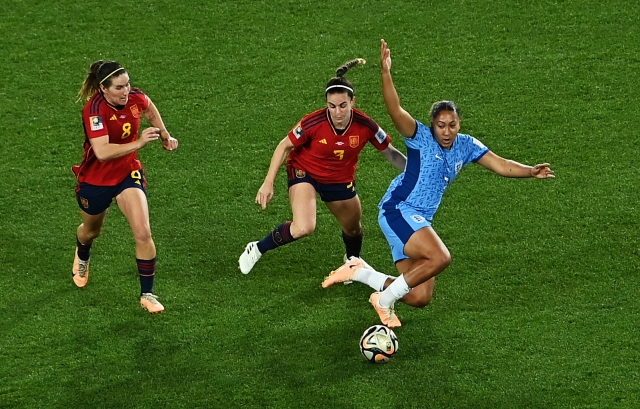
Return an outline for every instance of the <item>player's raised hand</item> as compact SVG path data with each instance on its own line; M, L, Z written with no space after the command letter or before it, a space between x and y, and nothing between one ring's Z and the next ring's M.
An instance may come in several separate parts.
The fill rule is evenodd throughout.
M531 168L531 175L536 178L555 178L554 171L550 169L550 165L549 163L546 163L542 164L538 164Z
M272 183L264 182L260 188L258 192L256 197L255 202L261 205L262 209L266 209L267 205L273 197L274 193L274 188Z
M391 52L385 40L381 38L381 69L384 71L390 71L392 63L391 58Z

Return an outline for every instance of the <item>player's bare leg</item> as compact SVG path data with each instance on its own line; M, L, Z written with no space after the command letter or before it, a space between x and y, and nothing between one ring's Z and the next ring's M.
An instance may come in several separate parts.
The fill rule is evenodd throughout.
M419 286L433 279L450 264L451 259L449 251L431 227L425 227L413 233L405 245L404 252L411 259L416 260L409 264L403 266L411 268L404 272L390 283L377 299L378 305L373 304L381 318L380 311L387 309L393 310L395 302L406 297L415 288L420 288L407 300L420 307L427 305L432 295L433 283L420 287ZM417 298L412 300L412 296Z
M316 216L317 212L316 193L315 188L309 183L297 183L289 188L290 203L292 209L293 217L290 229L292 237L295 240L308 236L314 232L316 227Z
M145 194L141 189L135 188L127 188L116 197L116 200L120 209L127 219L131 227L136 245L136 261L138 268L141 289L140 302L141 306L146 309L151 313L159 313L164 311L164 307L153 293L153 288L156 266L156 248L151 233L147 198Z
M435 285L435 276L423 283L411 288L410 292L400 299L400 301L413 307L421 308L426 306L431 302ZM395 264L400 274L407 272L419 267L423 260L408 259L404 259ZM389 278L384 287L386 288L396 278Z
M401 260L397 266L399 271L405 270L402 273L409 287L413 288L433 278L449 266L451 259L449 251L432 227L424 227L413 234L405 245L404 252L409 258L410 261L403 265Z
M116 197L118 206L129 222L134 238L136 247L136 258L141 259L151 259L156 257L156 249L152 238L149 218L148 203L145 193L141 189L135 188L127 188Z
M290 243L298 239L309 235L315 230L316 222L316 192L314 187L309 183L299 183L290 187L289 191L290 201L293 213L293 221L286 221L278 226L259 241L254 241L247 244L244 251L240 256L238 260L240 270L244 274L248 274L260 259L264 253Z

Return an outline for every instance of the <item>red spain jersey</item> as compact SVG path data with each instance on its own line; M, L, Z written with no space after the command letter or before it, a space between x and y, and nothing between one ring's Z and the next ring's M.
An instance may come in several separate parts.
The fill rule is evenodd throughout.
M387 149L391 139L373 120L361 111L353 108L351 119L346 129L339 135L331 121L328 107L307 115L288 133L288 137L295 146L288 156L287 166L302 170L308 173L312 178L321 183L328 184L348 183L355 180L355 174L360 153L369 141L380 151Z
M149 107L149 99L141 90L134 88L130 91L127 104L120 110L109 104L101 93L94 94L83 108L82 117L85 136L83 159L81 164L73 169L79 181L99 186L115 186L125 179L132 171L142 169L141 164L137 157L137 151L116 159L100 162L96 156L90 144L90 139L108 135L110 144L125 144L137 140L141 119L142 112Z

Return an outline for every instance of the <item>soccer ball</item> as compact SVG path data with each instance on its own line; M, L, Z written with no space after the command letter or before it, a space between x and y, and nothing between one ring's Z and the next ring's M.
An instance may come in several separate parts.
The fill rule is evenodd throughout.
M375 325L365 330L360 340L360 350L365 359L372 363L386 363L395 355L398 349L398 341L394 331L383 325Z

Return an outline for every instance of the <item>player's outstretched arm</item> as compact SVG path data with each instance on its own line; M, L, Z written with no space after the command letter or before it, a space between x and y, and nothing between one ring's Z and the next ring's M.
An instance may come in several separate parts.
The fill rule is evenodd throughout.
M490 151L489 150L478 162L478 164L504 177L521 178L533 177L542 179L547 178L555 178L554 171L550 169L550 165L547 163L540 164L533 166L525 165L512 160L505 159Z
M294 146L287 135L284 139L282 139L276 148L272 156L268 172L261 187L260 187L256 196L255 202L261 205L262 209L266 209L267 205L273 197L274 193L274 182L279 169L289 153L294 147Z
M399 97L395 88L391 75L391 53L384 39L381 39L381 65L382 87L383 95L388 114L389 114L396 128L401 135L405 137L414 137L417 125L413 117L401 107Z

